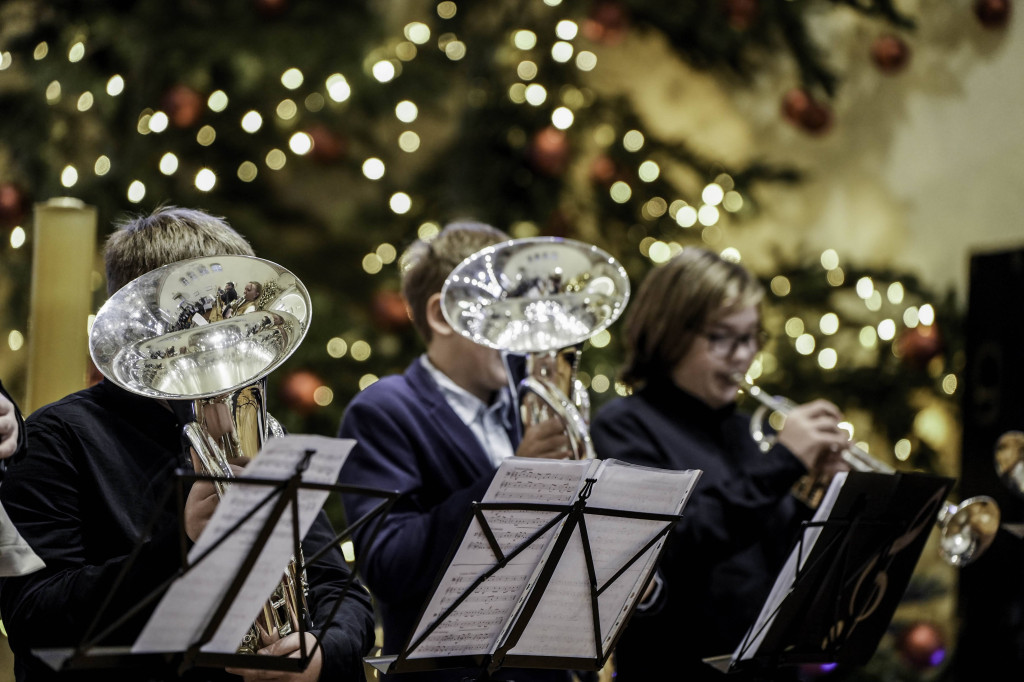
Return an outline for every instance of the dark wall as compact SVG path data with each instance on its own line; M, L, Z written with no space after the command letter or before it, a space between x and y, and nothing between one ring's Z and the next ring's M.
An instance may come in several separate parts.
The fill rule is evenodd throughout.
M983 494L993 496L1000 506L1003 523L1024 523L1024 498L999 481L994 465L994 447L1001 434L1011 430L1024 431L1024 248L975 255L971 258L969 304L965 331L967 359L962 397L963 435L961 497ZM962 624L952 668L956 680L1020 680L1024 663L1024 540L1003 530L986 553L961 570L959 607Z

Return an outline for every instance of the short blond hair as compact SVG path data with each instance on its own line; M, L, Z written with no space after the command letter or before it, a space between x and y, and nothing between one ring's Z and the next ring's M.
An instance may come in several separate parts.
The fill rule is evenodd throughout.
M764 298L764 289L760 282L739 263L721 258L718 254L702 248L687 247L662 266L657 266L648 273L628 308L625 321L626 363L621 375L622 380L630 386L639 387L654 377L668 375L690 349L697 335L716 320L749 306L759 306Z
M448 276L457 265L470 256L487 247L510 239L506 233L485 223L469 221L448 223L435 237L429 240L417 240L404 251L399 261L402 282L401 286L412 323L425 343L429 343L432 335L426 316L427 303L432 295L440 292Z
M139 215L122 219L115 224L115 229L106 240L104 252L108 294L112 294L133 280L148 272L177 261L204 256L231 255L254 255L253 249L247 240L228 224L224 218L211 215L201 210L164 206L147 215Z

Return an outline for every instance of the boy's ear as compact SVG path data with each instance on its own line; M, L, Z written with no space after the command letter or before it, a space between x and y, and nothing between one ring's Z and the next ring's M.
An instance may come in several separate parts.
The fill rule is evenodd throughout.
M431 330L433 335L440 336L449 336L455 333L454 329L450 325L442 313L441 304L441 293L435 293L429 297L426 306L426 317L427 323Z

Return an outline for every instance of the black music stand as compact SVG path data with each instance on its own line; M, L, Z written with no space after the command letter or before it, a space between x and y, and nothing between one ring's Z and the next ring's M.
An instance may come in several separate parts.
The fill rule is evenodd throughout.
M664 545L663 540L682 514L662 514L586 506L596 478L587 479L575 502L567 504L499 503L474 503L471 515L463 531L463 545L470 539L469 531L473 521L479 523L495 563L472 582L435 618L426 617L426 607L418 622L420 626L399 655L368 658L367 662L382 673L397 673L459 668L478 670L477 680L489 680L502 667L598 671L604 665L625 624L639 603L642 587L648 583ZM530 575L516 606L505 618L497 642L486 651L462 654L446 654L418 657L417 652L473 594L476 590L511 564L516 558L543 542L552 529L558 529L544 553L544 560ZM589 586L590 620L583 629L593 638L593 648L589 655L567 656L536 655L516 653L515 648L530 625L531 619L553 588L551 582L560 561L568 552L574 536L580 541ZM587 518L596 516L626 518L663 523L662 527L603 582L599 583L594 557L589 540ZM504 550L495 536L487 517L488 512L549 512L555 515L510 551ZM619 615L609 633L602 634L600 598L609 588L647 554L637 589L630 591L625 600L614 603ZM433 589L435 593L444 586L444 571ZM571 629L573 624L563 623L565 629Z
M213 637L237 597L265 545L286 511L290 509L292 556L303 557L299 524L299 490L318 490L333 494L351 493L382 498L381 503L315 550L299 566L300 574L360 528L376 521L371 537L376 535L381 521L398 497L398 493L354 486L303 481L302 477L316 451L306 448L291 475L284 479L248 477L228 478L195 473L180 469L175 471L175 485L168 486L147 526L79 644L73 648L32 649L35 655L56 671L145 667L162 671L165 679L175 679L192 667L230 667L298 672L305 669L316 650L307 649L304 634L311 626L299 619L300 656L296 658L204 651L203 647ZM246 551L240 568L220 595L211 617L194 640L179 650L155 653L137 652L130 646L109 646L103 644L106 639L167 592L174 583L199 567L246 522L245 516L233 524L210 546L190 562L184 524L180 523L181 568L130 609L102 627L111 601L136 564L141 548L152 532L159 516L170 500L170 495L176 493L179 520L183 518L186 483L200 480L229 483L233 486L254 486L270 489L249 511L253 514L270 504L269 514L259 527L251 544ZM352 589L356 573L352 571L324 619L327 624L321 632L330 628L335 614ZM289 557L283 556L281 564L287 563Z
M733 655L705 660L724 672L746 671L769 672L788 665L833 663L845 666L864 665L874 653L904 593L925 544L953 483L952 479L925 474L849 472L837 492L831 489L814 521L805 523L801 538L780 575L760 615Z

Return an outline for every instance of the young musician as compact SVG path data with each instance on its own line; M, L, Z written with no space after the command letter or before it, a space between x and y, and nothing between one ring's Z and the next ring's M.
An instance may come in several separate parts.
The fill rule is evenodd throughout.
M78 646L108 597L103 626L130 611L178 570L180 525L173 494L166 508L156 507L168 487L175 485L175 468L191 466L189 450L182 442L182 424L167 401L137 396L106 380L37 410L27 420L26 454L11 466L0 489L0 498L21 534L47 564L43 571L0 581L0 608L15 657L15 676L21 682L53 679L58 676L32 650ZM326 619L350 576L339 548L307 567L310 613L314 626L305 643L314 656L306 669L299 673L190 667L180 680L272 679L293 682L364 680L361 658L372 648L374 638L372 609L366 591L355 584L329 623ZM253 254L249 243L223 220L192 209L164 208L121 224L108 238L104 252L109 294L142 275L169 263L200 256ZM218 504L211 482L196 482L187 495L184 524L193 541ZM157 680L175 674L162 665L135 661L120 669L61 674L58 679ZM155 601L98 645L131 645L155 605ZM325 515L321 514L306 537L307 551L325 546L335 536ZM299 656L299 634L294 632L259 651L270 656ZM115 582L130 561L133 568L114 592ZM141 549L135 558L128 557L141 539ZM156 526L146 532L152 518Z
M433 240L413 242L400 259L403 292L413 324L426 345L426 352L412 362L403 374L382 378L355 397L348 407L340 426L339 436L358 440L341 473L341 483L401 492L400 498L385 519L373 545L365 533L355 538L357 559L383 616L384 654L399 654L430 595L430 591L470 511L471 502L481 500L501 459L510 456L565 458L570 452L558 418L530 427L521 440L515 427L514 402L509 390L509 375L499 352L476 343L457 333L445 320L439 300L444 281L456 265L479 250L508 239L504 233L486 224L464 222L448 224ZM567 673L537 670L500 671L495 679L513 679L519 682L569 679ZM404 680L461 680L469 674L463 669L395 676ZM346 510L352 519L364 515L378 500L345 496Z
M789 492L794 483L811 469L835 471L846 468L838 452L848 441L848 434L837 426L843 416L833 404L820 400L794 408L770 453L761 453L748 432L749 418L736 412L737 374L745 373L763 343L760 308L764 289L745 268L704 249L687 248L666 264L650 271L626 313L625 334L627 357L623 378L635 391L632 395L609 402L594 416L592 436L597 455L665 469L702 469L697 486L666 547L653 592L632 617L616 647L616 682L674 679L692 681L724 678L701 659L732 653L760 610L777 573L796 540L799 522L810 514Z

